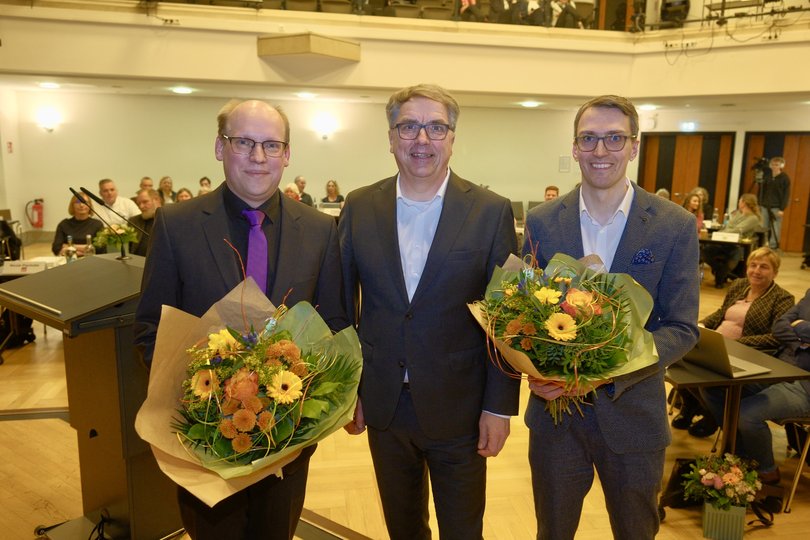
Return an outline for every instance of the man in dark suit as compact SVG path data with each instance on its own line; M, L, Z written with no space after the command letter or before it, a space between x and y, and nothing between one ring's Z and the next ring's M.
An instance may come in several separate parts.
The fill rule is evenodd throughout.
M360 433L369 425L369 442L388 531L392 539L420 540L430 538L428 519L428 474L431 480L440 534L443 539L481 539L485 500L486 457L498 455L509 433L509 415L517 414L519 381L502 374L488 359L485 337L465 305L482 297L493 269L517 249L510 201L458 177L448 168L459 110L456 102L442 87L421 85L397 91L387 105L390 149L398 165L399 174L353 192L347 198L339 224L349 317L356 314L365 365L354 422L346 426L349 433ZM362 299L355 307L359 285Z
M582 105L575 119L573 155L581 170L581 186L562 197L534 208L527 215L525 253L534 252L541 267L558 251L577 258L596 253L610 272L628 273L647 289L655 303L646 327L653 335L659 358L659 363L607 382L589 393L582 414L565 415L557 426L545 408L546 401L561 396L562 388L545 380L530 381L531 396L525 419L530 431L529 455L538 528L537 539L574 539L584 498L592 485L595 467L601 480L614 538L653 539L659 527L657 497L661 484L665 449L671 439L667 418L663 370L681 357L696 343L699 292L698 253L695 217L673 203L652 195L630 182L626 175L627 165L638 153L638 116L631 102L617 96L601 96Z
M157 209L161 207L161 201L159 193L155 190L151 188L143 188L138 191L134 200L141 211L140 215L135 216L130 219L131 223L136 226L136 231L138 240L131 245L130 252L133 254L145 257L147 255L149 240L154 223Z
M278 186L290 156L288 120L281 110L259 101L230 102L219 113L215 151L217 159L223 162L226 182L211 193L179 205L170 205L159 210L152 230L150 251L145 266L141 300L136 313L135 337L148 366L151 362L162 303L200 317L216 302L244 279L239 259L247 261L250 224L242 213L257 208L263 215L261 228L267 240L267 281L259 285L276 306L283 302L291 306L300 301L310 301L333 330L339 330L347 325L343 303L342 282L337 232L334 219L280 195ZM184 489L178 491L183 524L194 539L292 539L303 505L309 460L315 449L310 447L283 469L283 479L271 476L239 492L210 508Z

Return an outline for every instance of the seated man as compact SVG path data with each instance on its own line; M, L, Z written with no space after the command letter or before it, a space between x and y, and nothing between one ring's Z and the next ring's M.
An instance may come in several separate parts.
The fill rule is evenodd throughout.
M136 196L136 202L142 214L132 217L131 222L141 229L146 232L146 237L141 231L136 229L138 236L138 241L132 243L130 252L135 255L146 256L149 243L148 235L150 235L154 224L154 219L156 211L161 205L161 200L160 195L155 189L140 189Z

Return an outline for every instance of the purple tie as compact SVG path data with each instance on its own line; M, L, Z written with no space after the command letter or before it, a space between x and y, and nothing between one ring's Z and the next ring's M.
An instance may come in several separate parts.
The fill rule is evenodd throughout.
M261 225L264 219L265 215L262 211L253 209L246 209L241 212L250 223L250 229L248 243L247 267L246 272L247 276L253 277L261 290L266 293L268 260L267 249L267 239L262 229Z

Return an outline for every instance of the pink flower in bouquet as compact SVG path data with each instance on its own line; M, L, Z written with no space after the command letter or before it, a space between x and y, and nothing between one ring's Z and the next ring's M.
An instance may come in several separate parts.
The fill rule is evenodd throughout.
M560 307L568 314L574 318L579 312L587 316L602 314L601 306L597 302L597 296L592 292L579 289L573 287L567 290L565 300Z
M225 393L227 397L239 400L244 401L253 396L256 396L258 392L258 374L245 368L241 368L225 383Z

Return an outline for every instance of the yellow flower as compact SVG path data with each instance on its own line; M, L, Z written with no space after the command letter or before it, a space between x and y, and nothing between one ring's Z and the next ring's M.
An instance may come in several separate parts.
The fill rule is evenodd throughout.
M236 350L238 347L235 339L227 329L222 329L217 333L209 334L208 349L214 352L219 351L224 352L230 350Z
M302 380L296 375L289 371L281 371L273 375L271 383L267 389L269 395L277 402L281 404L288 404L293 402L302 395Z
M215 372L212 370L205 369L197 371L192 377L191 384L194 395L206 400L218 389L218 381Z
M551 304L557 304L559 301L562 294L560 291L551 288L543 287L539 290L534 292L535 298L542 303Z
M506 287L503 291L506 297L507 296L513 296L515 293L515 288L511 287Z
M555 313L548 318L545 323L545 326L550 336L554 339L560 341L570 341L576 338L577 333L577 329L575 321L571 316L565 313Z

